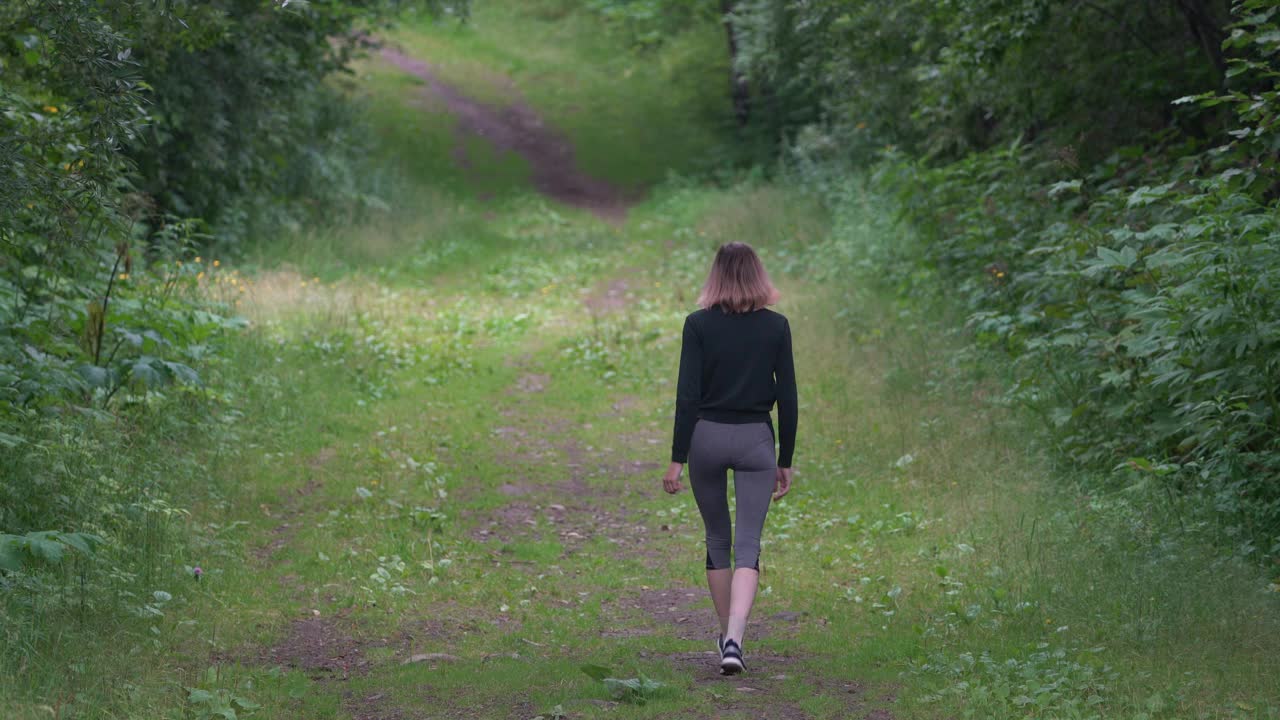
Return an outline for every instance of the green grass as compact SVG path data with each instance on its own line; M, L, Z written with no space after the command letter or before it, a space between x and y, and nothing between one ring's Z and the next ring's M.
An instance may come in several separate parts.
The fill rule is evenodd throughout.
M390 36L392 41L431 63L443 79L498 107L521 98L540 110L551 125L571 139L580 164L590 174L639 192L673 174L710 170L734 159L728 131L734 122L729 97L729 67L723 27L711 22L691 27L658 50L644 53L628 52L621 36L605 29L598 16L562 2L536 0L518 5L489 1L474 2L468 23L419 21Z
M263 707L240 717L534 717L560 706L572 718L861 717L882 709L899 718L1277 718L1280 681L1268 665L1280 649L1280 597L1257 571L1184 542L1125 493L1085 496L1036 447L1023 418L993 402L1000 372L976 372L952 326L894 301L857 262L867 247L894 241L884 208L869 194L837 219L787 188L746 182L723 190L685 181L655 188L618 229L530 194L518 163L478 152L483 180L457 172L448 158L452 119L412 105L418 88L370 61L361 97L381 135L391 209L353 227L314 230L264 245L251 259L243 310L253 321L222 367L230 415L225 433L180 439L201 458L210 482L184 492L186 543L157 576L129 584L140 596L162 589L174 596L159 618L139 619L108 610L46 636L26 662L0 672L0 716L18 718L201 717L186 688L226 689ZM777 278L795 334L802 406L796 490L770 512L757 617L770 633L746 638L753 674L723 681L708 671L714 618L702 593L701 524L689 494L662 494L680 326L715 247L729 239L754 243ZM617 80L625 54L613 54L585 15L543 17L543 4L478 3L472 28L403 27L398 41L432 59L449 79L482 97L509 75L535 107L564 126L588 168L636 187L692 166L684 143L715 144L697 114L687 122L663 103L722 90L717 73L680 74L674 87L646 68ZM611 705L608 689L579 670L587 662L664 683L644 704ZM585 300L612 284L628 293L626 308L605 312ZM694 35L669 52L711 53L712 40ZM657 152L642 152L644 138L682 138ZM696 591L688 603L657 594L668 589ZM184 570L197 563L206 571L198 584Z

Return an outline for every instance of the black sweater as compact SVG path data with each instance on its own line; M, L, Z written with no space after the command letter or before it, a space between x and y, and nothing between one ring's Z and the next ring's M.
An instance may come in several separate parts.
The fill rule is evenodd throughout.
M789 323L783 315L766 309L741 314L725 313L718 305L689 314L684 325L679 370L672 450L672 462L686 463L696 419L702 418L713 422L734 423L766 422L773 428L769 413L776 400L778 409L780 449L777 464L781 468L791 467L797 423L798 406Z

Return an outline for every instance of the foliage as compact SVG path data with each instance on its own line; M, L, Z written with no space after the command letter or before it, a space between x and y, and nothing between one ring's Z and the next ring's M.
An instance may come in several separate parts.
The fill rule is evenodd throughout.
M640 705L643 705L664 687L664 683L653 680L641 674L638 678L621 679L612 677L612 672L609 668L597 665L587 664L580 668L584 674L602 683L607 688L613 700Z
M1205 58L1197 39L1187 32L1188 22L1217 33L1224 11L1217 2L1182 4L1197 7L1193 21L1176 4L1158 0L1139 2L1105 0L1069 5L1038 0L969 0L888 2L744 0L736 11L742 50L739 61L761 87L766 115L757 121L770 124L781 137L793 138L804 126L818 122L828 127L840 145L830 149L846 158L850 152L867 161L869 151L890 142L919 153L952 158L1021 136L1046 137L1076 144L1083 157L1102 157L1108 148L1137 139L1168 124L1170 99L1213 85L1215 58Z
M87 533L63 533L55 531L41 531L18 535L0 534L0 570L16 572L24 566L43 562L53 565L61 563L67 549L75 550L86 556L92 555L94 546L101 542L101 537Z
M631 46L642 49L658 46L692 24L719 20L716 4L694 0L585 0L585 6L605 19L610 28L621 35Z
M334 82L363 44L363 33L411 3L382 0L325 3L227 0L197 1L20 0L0 5L0 466L0 623L5 629L0 663L39 675L22 657L57 646L67 616L84 624L96 616L154 621L174 595L154 585L181 565L193 539L179 500L214 491L202 457L231 450L238 414L230 402L250 379L224 376L232 335L245 324L236 315L244 278L204 255L212 245L226 249L249 234L357 212L367 200L355 183L355 171L367 146L365 132ZM196 714L225 716L225 706L210 705ZM411 5L439 12L445 3L423 2Z
M1181 71L1093 48L1097 60L1078 64L1085 76L1074 92L1118 96L1066 112L1059 100L995 101L980 89L1005 70L1011 52L1022 62L1070 52L1059 35L1075 37L1069 27L1041 36L1054 21L1050 7L1023 2L1019 13L973 26L951 19L940 36L951 40L935 67L956 99L992 108L990 132L963 137L928 80L909 95L918 101L911 123L923 131L903 147L875 150L877 183L895 192L903 215L919 233L917 242L901 244L871 259L889 266L888 278L907 294L961 300L975 341L1013 357L1016 384L1008 395L1040 416L1053 443L1080 464L1112 470L1116 482L1167 500L1188 529L1201 529L1245 556L1280 553L1280 432L1276 431L1280 340L1280 226L1276 221L1276 151L1277 3L1254 0L1237 5L1225 50L1225 89L1178 97L1188 83L1215 84L1204 58L1183 53ZM847 203L843 165L862 151L855 144L842 159L839 138L850 131L835 124L798 133L789 162L833 204ZM1088 72L1122 65L1130 69L1105 84ZM1105 110L1105 117L1127 119L1112 129L1090 115ZM1155 67L1170 80L1158 84L1142 78ZM959 3L942 6L960 13L979 4ZM1147 91L1145 96L1126 85L1136 78ZM1163 126L1154 113L1162 102L1166 108ZM1019 115L1040 106L1049 112ZM1087 48L1096 38L1078 37Z

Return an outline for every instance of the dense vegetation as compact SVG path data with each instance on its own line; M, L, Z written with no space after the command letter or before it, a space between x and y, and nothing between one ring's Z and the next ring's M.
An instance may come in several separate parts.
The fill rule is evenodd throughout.
M334 79L361 44L359 30L382 21L397 4L380 0L338 3L21 0L0 6L0 466L0 596L22 622L5 622L4 653L20 658L57 628L51 617L70 607L85 615L128 607L145 616L158 600L137 596L137 586L180 555L187 539L175 497L209 482L201 459L234 441L230 383L216 383L229 333L244 323L235 317L242 281L220 261L250 235L359 212L367 201L353 172L370 143Z
M1280 688L1260 659L1273 656L1277 583L1257 569L1280 554L1279 1L1213 0L903 0L525 0L464 3L397 0L19 0L0 5L0 595L0 715L71 717L361 717L343 683L314 683L266 651L292 619L355 613L372 639L446 619L475 631L430 679L475 707L527 710L585 691L577 666L588 655L631 664L633 653L594 626L622 622L603 599L655 571L602 541L575 557L565 536L543 526L497 550L475 534L494 509L564 488L554 460L528 464L529 478L511 479L509 449L580 463L569 427L599 462L650 460L632 425L668 422L662 363L710 247L735 238L758 244L783 282L811 373L803 491L776 510L778 572L765 591L807 620L780 652L800 658L788 696L818 717L847 716L819 692L835 667L902 687L902 713L981 717L1272 717ZM523 160L494 151L420 96L422 80L362 57L374 32L430 64L443 81L496 104L525 103L565 137L588 173L636 195L630 223L611 227L535 196ZM381 673L352 682L353 692L420 710L422 675L377 641L365 647ZM696 517L635 492L621 502L671 542L696 541ZM674 716L721 697L701 686L609 712ZM1049 468L1016 418L1040 418L1039 440L1068 466ZM697 567L675 558L653 577L688 585ZM668 685L687 681L657 655L638 662ZM619 287L638 312L609 315ZM534 656L541 687L526 686Z
M927 2L779 2L739 2L733 16L744 66L764 99L758 121L777 133L800 177L839 207L859 167L871 169L878 187L895 193L916 239L877 259L905 293L962 301L976 340L1013 358L1016 378L1007 395L1042 418L1052 442L1084 465L1113 470L1115 483L1147 490L1187 524L1244 553L1255 557L1280 552L1280 203L1277 72L1280 68L1280 2L1050 2L1044 0Z

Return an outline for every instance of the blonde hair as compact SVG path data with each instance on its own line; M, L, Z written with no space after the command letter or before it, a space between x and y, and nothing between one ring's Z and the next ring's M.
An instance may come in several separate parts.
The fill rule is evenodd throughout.
M721 245L715 256L707 279L697 300L698 306L704 308L719 305L727 313L744 313L758 310L778 301L780 294L773 285L761 261L749 244L738 242L732 242Z

